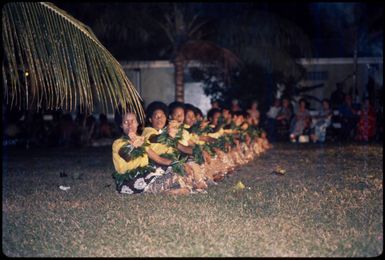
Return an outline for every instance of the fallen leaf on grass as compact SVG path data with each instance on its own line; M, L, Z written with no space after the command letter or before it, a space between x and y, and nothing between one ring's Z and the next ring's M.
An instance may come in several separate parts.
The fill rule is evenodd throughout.
M238 181L236 185L233 187L233 191L239 191L244 189L245 187L245 185L240 181Z
M286 172L287 171L280 166L277 166L273 172L271 173L273 174L284 175Z

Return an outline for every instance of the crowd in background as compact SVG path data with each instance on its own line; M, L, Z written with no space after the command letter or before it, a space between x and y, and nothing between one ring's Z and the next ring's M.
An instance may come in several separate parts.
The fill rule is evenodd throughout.
M310 109L308 100L302 99L296 102L286 97L276 98L266 113L259 112L258 102L254 101L249 104L240 104L239 100L233 99L231 104L221 104L213 99L210 108L221 109L228 107L230 112L242 111L252 119L253 123L266 130L269 142L315 142L336 141L382 141L383 129L383 119L382 110L375 109L369 98L364 98L361 104L353 103L352 96L343 92L338 86L329 99L322 100L322 108L318 110ZM11 111L3 108L3 145L23 144L27 147L34 146L94 146L109 145L113 139L121 134L121 130L114 120L108 120L106 114L99 114L99 116L87 115L79 112L75 115L58 111L53 111L47 114L22 112L15 109ZM115 119L119 114L118 109L115 113Z
M64 113L60 110L43 113L41 112L25 112L16 109L9 111L5 111L3 118L4 131L3 136L3 145L20 145L28 147L37 146L48 147L55 146L74 147L110 145L112 139L119 135L122 131L110 119L109 121L106 115L102 113L97 116L84 114L79 112L74 116L70 113Z

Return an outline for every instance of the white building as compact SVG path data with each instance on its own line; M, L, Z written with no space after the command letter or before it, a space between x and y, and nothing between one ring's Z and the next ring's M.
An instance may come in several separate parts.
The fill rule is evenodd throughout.
M146 105L156 100L160 100L168 104L175 99L174 65L168 61L159 61L152 61L120 62L123 68L143 99ZM346 94L354 84L353 76L354 66L354 58L317 58L315 59L301 59L297 61L304 65L307 71L306 78L298 83L303 86L310 86L323 83L324 87L313 90L305 93L317 97L322 100L324 98L330 98L331 93L336 89L336 84L343 81L344 91ZM378 89L383 86L383 57L360 57L357 61L357 87L358 93L357 100L361 100L365 94L365 91L369 76L373 78ZM202 83L189 81L189 74L186 68L185 79L185 102L198 106L205 114L210 107L210 98L204 95ZM311 101L311 107L315 109L320 108L320 104L315 101ZM193 62L188 66L195 66Z

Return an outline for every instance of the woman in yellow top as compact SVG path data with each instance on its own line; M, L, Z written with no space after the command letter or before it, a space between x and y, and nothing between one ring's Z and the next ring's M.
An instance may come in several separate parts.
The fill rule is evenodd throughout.
M146 192L156 193L154 192L168 191L176 194L183 193L187 190L181 189L172 189L176 179L176 176L172 174L164 174L163 170L150 163L149 159L159 165L168 166L173 165L175 162L169 159L160 157L157 153L154 152L142 136L137 135L138 124L137 119L135 114L128 112L122 116L121 128L122 128L124 135L120 138L114 141L112 148L112 154L115 171L113 174L116 184L116 188L119 193L125 193L130 194Z
M186 145L187 143L182 142L183 129L179 128L179 124L175 121L172 121L166 126L168 111L167 105L159 101L153 101L147 108L146 112L148 119L148 127L144 128L142 135L150 144L150 147L161 157L177 159L182 161L177 167L172 167L173 172L178 173L183 176L178 176L178 181L181 187L186 187L192 191L195 189L202 189L207 187L199 177L195 175L193 170L190 165L185 163L187 160L187 155L192 155L192 148Z

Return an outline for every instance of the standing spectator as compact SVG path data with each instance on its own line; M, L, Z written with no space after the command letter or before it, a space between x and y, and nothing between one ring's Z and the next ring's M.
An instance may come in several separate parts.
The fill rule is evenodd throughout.
M299 102L299 108L292 122L292 127L291 131L290 138L292 142L296 142L297 137L304 134L306 129L307 130L310 126L310 118L311 120L310 114L306 106L307 104L305 99L300 99Z
M343 104L344 100L345 94L343 91L343 87L342 83L337 83L336 85L336 89L331 95L330 100L330 104L332 108L333 109L337 109Z
M357 127L357 133L355 139L358 141L368 141L374 137L376 132L376 114L374 109L370 102L370 101L368 97L364 99L364 103L361 111L359 111L359 119Z
M290 123L293 115L293 110L291 105L289 99L285 97L285 98L282 99L282 106L277 115L276 120L277 136L279 140L288 140L290 127Z
M254 100L251 104L250 108L247 111L247 112L250 116L251 123L256 126L258 126L260 121L260 113L258 109L258 101Z
M358 111L353 107L352 100L352 96L348 94L348 95L345 96L345 100L344 104L340 106L339 111L339 112L341 116L341 125L342 123L341 130L341 137L345 139L352 139L355 134L358 120Z
M327 126L328 128L331 124L332 112L329 101L325 98L322 102L322 108L319 113L318 116L314 116L313 119L314 124L313 125L313 132L310 136L313 142L324 142L326 138Z
M281 103L280 99L277 98L274 100L274 104L270 108L266 115L267 115L266 128L269 135L269 140L270 142L274 142L276 139L276 119L277 115L281 108Z

